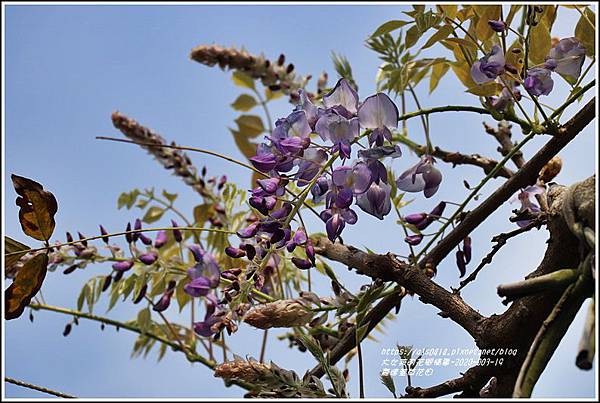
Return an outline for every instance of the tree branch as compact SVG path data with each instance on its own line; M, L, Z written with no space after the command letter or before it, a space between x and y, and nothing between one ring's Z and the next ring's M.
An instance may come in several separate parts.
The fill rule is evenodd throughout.
M44 387L36 385L22 381L9 377L5 377L5 382L9 383L41 392L55 396L63 398L77 398L71 395L60 392Z
M489 174L498 163L499 162L477 154L464 154L457 152L448 151L435 147L431 153L433 156L453 165L453 167L457 165L471 165L481 167L486 174ZM427 147L414 142L402 135L394 136L393 140L400 142L407 146L419 156L427 153ZM505 167L503 167L495 173L494 178L501 177L510 178L514 173L513 171Z

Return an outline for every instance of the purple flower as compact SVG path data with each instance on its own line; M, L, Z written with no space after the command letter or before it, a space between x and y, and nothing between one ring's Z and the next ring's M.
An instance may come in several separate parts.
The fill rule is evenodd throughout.
M472 253L472 242L471 238L467 236L463 241L463 247L465 262L467 264L471 261Z
M498 20L488 20L488 24L491 28L493 30L496 32L500 33L506 30L507 26L507 25L504 21Z
M276 167L278 161L275 155L272 152L265 150L260 144L257 148L257 154L249 159L253 166L260 171L266 173L272 170Z
M188 247L188 248L192 253L196 262L199 263L203 262L204 257L205 253L204 249L201 246L197 244L193 244L189 246Z
M437 191L442 180L442 175L440 171L433 166L435 159L429 155L423 155L418 163L401 174L399 178L397 179L396 184L399 189L408 192L419 192L423 191L426 198L432 197Z
M100 226L100 232L103 237L102 236L103 243L104 241L107 245L109 242L109 240L108 233L105 228L101 225Z
M157 303L153 305L153 310L157 312L161 312L166 310L169 307L171 298L175 290L174 286L173 288L169 287L163 294Z
M319 109L311 101L308 97L305 91L299 88L298 92L300 100L300 104L297 106L296 110L302 110L305 112L307 121L310 127L314 130L315 125L319 117Z
M456 253L456 262L460 273L460 277L463 277L466 273L466 264L465 255L463 251L459 250Z
M210 288L211 283L209 279L202 276L200 276L195 278L190 282L184 286L184 291L190 296L195 297L206 296L211 290L211 286Z
M331 152L339 151L344 158L350 158L351 150L350 144L359 135L359 122L358 118L348 118L342 115L337 110L329 110L320 117L316 124L315 130L324 141L329 140L335 145L331 150Z
M321 176L323 177L318 178L316 182L311 189L311 193L313 197L313 203L320 203L329 191L330 187L330 182L327 177Z
M491 52L473 64L471 70L471 76L476 84L483 84L493 80L504 72L505 68L505 58L501 48L499 45L494 45L491 50Z
M552 91L553 87L553 80L551 77L551 72L549 69L542 67L535 67L527 71L527 76L524 81L524 86L528 92L534 96L547 95Z
M173 235L176 242L181 242L182 240L183 239L181 230L177 229L173 229ZM172 220L171 219L172 226L175 227L179 227L179 226L176 221Z
M309 136L312 131L304 111L301 110L292 112L288 117L277 120L275 129L270 137L273 143L283 155L296 154L310 145L310 140Z
M309 148L304 151L302 158L298 159L299 165L295 178L297 181L297 186L305 186L317 175L323 164L327 159L327 154L324 150L316 148Z
M246 256L246 254L245 250L231 246L229 246L225 248L225 252L229 257L234 258L240 258Z
M135 220L134 226L134 230L137 231L141 230L142 228L142 222L139 218ZM133 241L136 242L139 238L140 234L139 232L136 232L132 234Z
M351 166L341 166L334 169L332 176L332 180L335 185L342 188L350 189L353 194L361 194L367 191L372 181L371 171L366 163L362 161L357 161Z
M144 244L148 246L152 245L152 240L147 236L143 233L139 233L139 238L142 242Z
M560 40L550 51L545 63L545 67L559 74L569 76L576 79L580 76L583 63L585 59L586 50L577 39L573 37L569 37Z
M423 239L423 235L419 234L415 234L415 235L406 236L404 241L410 245L415 246L421 243L422 239Z
M489 97L491 105L495 110L502 111L506 110L506 108L514 103L514 99L521 100L521 94L517 87L519 84L513 81L512 81L510 85L512 88L512 95L508 88L504 87L498 97Z
M311 268L312 264L309 260L303 259L296 257L292 257L292 263L298 268L302 270L307 270Z
M334 206L321 212L320 215L321 219L326 222L326 231L329 239L333 242L342 233L346 223L351 225L357 223L358 217L354 211L348 208L339 208Z
M537 203L531 199L538 195L542 195L545 191L544 187L538 185L534 185L526 188L519 193L516 198L511 199L511 203L518 201L521 203L520 211L528 211L534 213L540 212L541 210ZM523 227L529 224L531 220L520 220L516 222L519 227Z
M306 243L308 239L307 235L304 229L302 228L298 228L295 233L293 238L293 242L297 245L302 245Z
M258 179L257 183L264 193L271 195L282 196L285 192L285 185L287 184L287 180L283 180L277 177L271 177L273 178ZM255 194L255 192L252 193Z
M357 111L360 124L364 129L374 129L369 136L369 144L376 144L378 147L383 145L384 138L391 142L392 136L390 129L398 127L398 122L399 114L398 109L392 100L385 93L379 93L366 98Z
M257 222L250 224L249 226L238 231L237 230L237 235L241 238L251 238L255 236L257 234L258 230L259 223Z
M145 253L138 256L139 260L146 265L152 265L158 259L158 255L155 251L151 251L146 253Z
M357 114L358 103L359 99L357 93L348 82L346 79L342 78L336 84L332 91L323 96L323 103L328 109L337 106L342 106L349 112L353 114Z
M316 263L316 256L313 244L309 237L309 239L307 241L305 249L307 257L312 263L314 266Z
M198 322L193 323L194 332L200 336L209 337L216 332L212 330L212 326L220 322L220 317L213 315L209 315L207 314L204 321Z
M124 272L127 271L133 267L134 263L133 261L129 260L125 261L123 261L117 262L112 265L113 270L120 272Z
M383 181L379 181L379 183L373 182L368 190L364 193L357 196L357 205L364 211L382 220L384 216L388 214L391 210L391 199L390 201L391 186Z
M160 230L157 234L155 241L154 246L159 249L164 246L167 242L167 232L164 230Z

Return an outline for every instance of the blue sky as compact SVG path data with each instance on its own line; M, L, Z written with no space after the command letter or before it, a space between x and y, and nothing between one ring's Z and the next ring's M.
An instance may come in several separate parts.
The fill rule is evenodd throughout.
M229 106L241 91L231 83L230 74L190 61L189 50L199 44L235 45L274 59L283 52L300 74L329 72L331 82L336 80L330 57L331 50L348 56L363 99L375 91L374 78L379 62L375 54L363 45L367 36L384 21L400 18L405 6L314 5L310 6L12 6L6 6L5 181L9 185L11 172L35 179L52 191L60 202L55 235L62 238L65 230L96 234L98 223L117 231L136 218L137 211L116 210L117 195L136 187L153 187L179 193L178 207L188 214L200 201L196 194L135 146L95 140L96 135L119 135L111 125L110 114L117 109L181 145L203 147L242 159L228 131L237 115ZM83 397L242 397L240 388L225 388L206 368L188 363L180 354L170 353L157 365L155 352L146 359L129 358L135 335L109 328L101 332L98 323L82 321L67 339L61 333L68 318L50 312L38 312L32 325L26 316L5 324L5 374ZM458 327L436 315L435 308L407 298L397 318L387 324L386 333L364 344L367 397L389 397L378 376L382 360L380 350L400 344L421 347L473 348L472 340ZM501 313L505 309L495 292L496 284L518 280L535 268L543 254L547 231L541 230L512 241L481 274L479 282L466 288L463 297L483 314ZM573 365L582 322L581 312L534 391L538 397L588 397L594 394L593 372L582 372ZM482 131L482 116L451 113L430 117L432 141L443 148L498 157L493 139ZM344 241L382 252L405 252L402 233L391 214L383 223L362 213L357 225L346 228ZM591 125L560 154L565 164L556 182L569 184L595 173L596 136ZM106 267L93 266L67 277L58 272L48 274L43 290L47 303L73 308L84 280L106 271ZM416 196L410 211L429 211L440 199L459 201L468 194L461 181L478 182L482 173L476 168L443 166L444 181L434 201ZM513 204L500 207L474 234L474 263L489 251L492 235L514 228L508 220ZM464 93L462 85L449 74L430 97L425 87L419 90L425 107L453 104L477 104L477 99ZM272 337L267 358L302 374L314 361ZM248 173L242 168L212 157L191 155L197 166L207 165L210 175L225 174L240 186L248 186ZM261 332L243 325L238 334L230 338L232 348L240 354L258 355ZM30 242L20 231L12 187L5 189L5 233L25 242ZM574 11L561 9L554 34L560 37L572 36L578 16ZM459 283L452 258L438 267L437 281L448 288ZM459 368L441 368L431 377L414 380L416 384L427 386L458 375ZM566 96L568 87L557 78L554 92L543 101L555 106ZM124 321L134 317L137 308L124 303L109 314ZM7 384L7 397L31 397L43 395ZM353 290L369 281L336 268ZM286 116L292 107L282 99L271 108L273 117ZM415 162L415 157L408 152L393 165L397 173ZM409 135L418 142L423 141L418 119L409 123ZM351 362L350 394L357 397L356 362ZM540 137L523 149L527 158L548 139ZM483 192L483 197L502 181L493 179ZM405 379L395 378L399 389L404 390ZM312 221L308 229L321 230L320 224ZM514 130L515 141L523 136ZM576 109L568 108L566 118Z

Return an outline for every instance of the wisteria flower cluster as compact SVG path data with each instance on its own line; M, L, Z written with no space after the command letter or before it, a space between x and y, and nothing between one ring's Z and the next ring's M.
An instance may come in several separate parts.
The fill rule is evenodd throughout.
M300 269L306 269L314 265L314 252L303 228L299 228L293 235L289 227L293 205L285 201L277 208L278 200L285 194L287 185L293 181L304 192L310 191L315 204L325 200L325 209L320 213L329 239L333 241L340 236L346 225L356 224L358 217L352 206L356 205L365 212L382 220L391 210L391 186L386 168L380 160L387 157L394 158L401 156L401 149L392 143L392 130L397 128L399 116L398 109L392 100L384 93L378 93L368 97L361 102L357 93L347 80L341 78L332 90L322 98L322 106L315 105L304 91L300 91L300 103L289 116L277 120L272 134L266 137L266 141L258 146L256 155L250 159L255 168L269 177L257 181L258 185L252 192L248 203L265 217L237 233L243 239L254 239L252 248L261 250L286 247L291 253L298 244L305 247L307 259L294 258L294 262ZM400 175L396 183L399 189L409 192L423 192L426 197L434 196L443 177L434 165L434 157L425 154L418 163ZM353 146L363 137L367 137L369 147L358 151L358 158L351 160ZM230 253L232 257L248 253L248 242ZM311 136L314 132L325 144L316 144ZM333 168L333 162L339 156L343 164Z
M551 73L556 73L576 80L580 75L585 58L586 50L575 37L560 39L556 45L552 47L543 64L528 69L522 84L529 93L534 96L549 95L553 88L554 84ZM471 69L471 76L477 84L484 84L495 80L507 71L515 73L517 69L506 63L505 55L500 45L494 45L488 54L474 63ZM518 83L510 79L512 95L506 86L498 98L492 98L492 106L499 110L505 109L507 105L513 102L513 96L520 100L520 93L517 88ZM497 31L503 31L502 21L490 21L490 26Z

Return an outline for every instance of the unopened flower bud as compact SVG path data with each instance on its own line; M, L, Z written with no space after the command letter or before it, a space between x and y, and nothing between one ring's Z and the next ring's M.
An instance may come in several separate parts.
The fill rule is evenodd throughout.
M106 291L109 288L112 281L112 277L113 276L109 275L105 277L102 288L102 292Z
M423 238L423 235L417 234L413 235L407 236L405 238L405 242L412 246L415 246L420 244Z
M107 244L109 243L109 240L108 233L105 228L101 225L100 226L100 232L103 236L102 240Z
M505 22L500 20L488 20L488 23L491 28L496 32L498 32L500 33L506 30L507 26Z
M230 246L229 246L225 248L225 252L229 257L234 258L240 258L245 256L247 254L244 250Z
M113 269L118 272L124 272L132 268L134 264L132 260L127 260L125 261L115 262L112 266Z
M539 180L545 184L551 182L560 172L562 168L562 160L559 156L555 156L541 169L539 176Z
M159 249L164 246L167 242L167 234L165 230L160 230L157 235L154 244L155 248Z
M173 235L176 242L180 243L183 239L182 233L181 230L177 229L173 229ZM172 220L171 221L173 227L178 227L178 225L176 221Z
M145 253L138 256L139 260L146 265L151 265L156 262L158 258L158 254L156 252L152 251L151 252Z

